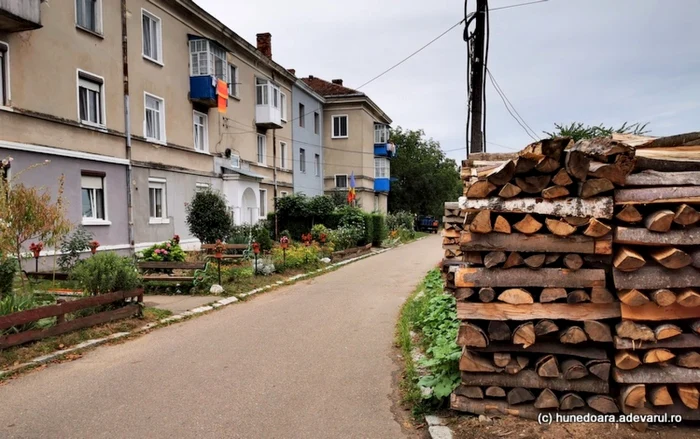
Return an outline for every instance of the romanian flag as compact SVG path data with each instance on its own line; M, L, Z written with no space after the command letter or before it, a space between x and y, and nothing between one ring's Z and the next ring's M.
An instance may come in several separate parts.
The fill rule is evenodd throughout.
M349 189L347 198L349 204L353 204L356 198L356 193L355 189L356 183L355 184L354 170L351 174L350 181L350 189Z
M225 81L218 79L217 82L217 95L218 111L221 113L226 113L227 109L228 87L227 83Z

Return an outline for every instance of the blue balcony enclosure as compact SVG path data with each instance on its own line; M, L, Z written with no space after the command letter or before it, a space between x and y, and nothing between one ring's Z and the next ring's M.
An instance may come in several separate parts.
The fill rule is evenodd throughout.
M396 157L396 149L395 145L390 143L384 144L374 144L374 155L377 157L385 157L390 159Z
M375 123L374 155L380 157L393 158L396 154L396 148L394 144L389 142L390 134L390 129L388 125L379 123Z
M382 157L375 157L374 160L375 169L374 176L374 190L377 192L389 192L390 188L390 162L388 158Z
M211 108L217 106L216 78L213 76L192 76L190 79L190 100L193 102L204 105Z
M226 51L215 42L195 35L189 35L190 69L190 99L193 103L197 103L211 108L218 106L217 95L217 80L220 79L230 85Z
M374 191L377 192L389 192L390 190L390 178L378 178L374 180Z

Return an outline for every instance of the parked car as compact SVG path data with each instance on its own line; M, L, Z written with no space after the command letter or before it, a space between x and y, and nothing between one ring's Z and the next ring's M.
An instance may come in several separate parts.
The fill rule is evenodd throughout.
M415 229L422 232L437 233L439 226L439 222L434 216L429 216L421 215L416 218L416 222Z

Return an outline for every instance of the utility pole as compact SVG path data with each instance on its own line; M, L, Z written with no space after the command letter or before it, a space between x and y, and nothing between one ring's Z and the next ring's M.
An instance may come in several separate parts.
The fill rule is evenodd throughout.
M483 88L485 71L484 67L485 35L487 0L477 0L477 8L475 18L474 45L471 60L471 68L472 76L471 80L472 88L470 97L471 119L471 131L469 153L479 153L484 151L484 134L482 130L483 118L483 102L484 92Z

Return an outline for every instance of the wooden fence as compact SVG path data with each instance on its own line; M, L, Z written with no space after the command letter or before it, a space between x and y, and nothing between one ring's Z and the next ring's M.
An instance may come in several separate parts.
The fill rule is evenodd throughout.
M56 325L42 330L31 330L0 336L0 350L25 343L59 335L76 330L140 314L141 310L140 304L143 300L143 289L131 290L133 291L111 293L65 302L6 315L0 317L0 331L38 321L46 318L57 317ZM65 316L76 311L126 300L132 299L127 305L117 309L98 313L89 316L66 321Z

